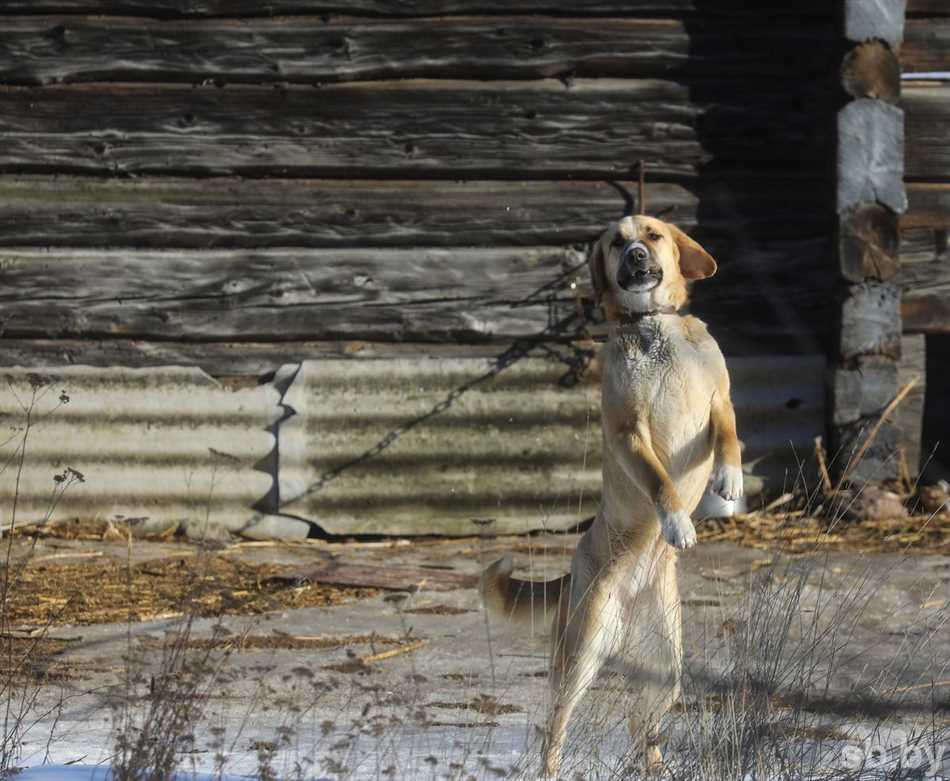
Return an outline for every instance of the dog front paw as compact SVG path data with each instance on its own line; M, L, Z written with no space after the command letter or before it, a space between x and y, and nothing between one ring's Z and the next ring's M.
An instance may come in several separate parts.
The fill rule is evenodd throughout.
M714 471L712 479L712 491L727 501L734 501L743 496L743 474L740 467L721 463Z
M684 550L694 545L697 540L695 528L689 514L681 510L674 512L665 512L661 511L659 515L661 528L665 540L672 546L680 550Z

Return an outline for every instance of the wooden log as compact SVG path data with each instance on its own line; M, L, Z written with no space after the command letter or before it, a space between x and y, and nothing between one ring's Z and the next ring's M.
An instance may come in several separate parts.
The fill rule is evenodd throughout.
M438 341L508 340L518 338L570 339L591 326L578 311L579 299L592 302L585 252L570 248L429 249L156 251L146 250L8 250L0 255L0 325L5 338L46 338L63 337L148 339L292 341L327 339ZM829 277L823 260L831 253L825 239L776 241L750 248L737 257L722 256L721 275L712 282L694 286L692 311L707 320L725 341L767 344L775 339L820 341L823 318L813 315L824 308ZM780 287L792 303L777 311L769 291ZM767 284L775 267L782 267L783 277ZM711 252L721 244L708 242Z
M907 0L844 0L844 37L850 41L860 43L876 39L885 41L893 49L897 50L902 42Z
M901 66L896 56L888 45L878 40L872 40L854 47L845 57L841 69L841 80L846 92L857 98L875 98L890 103L896 103L900 97L901 85Z
M635 184L552 180L547 182L348 180L244 180L228 178L194 180L169 177L124 180L62 177L25 176L0 178L0 246L212 248L310 247L559 245L589 241L628 210ZM713 178L691 186L658 183L650 185L650 210L702 238L718 235L733 255L749 241L831 236L827 183L816 181L738 179L719 181Z
M852 101L838 112L838 210L839 214L862 203L879 202L899 214L906 209L907 201L903 183L904 169L904 136L903 113L899 108L877 100L863 98Z
M900 51L900 62L905 73L924 72L943 72L950 71L950 18L907 19L905 29L905 39Z
M409 358L420 360L431 358L496 358L512 347L506 343L459 344L368 342L358 340L261 342L245 341L210 342L155 341L120 339L24 339L2 338L0 342L0 366L34 369L69 366L113 367L118 366L133 368L172 366L197 367L220 382L236 387L257 386L261 378L270 378L281 367L293 361L334 359L355 360L382 358ZM542 357L550 349L559 355L562 350L566 361L595 348L590 342L575 346L546 342L535 347L535 357ZM531 344L525 344L524 350L531 353Z
M693 75L770 76L789 78L826 73L833 65L833 25L830 19L803 20L793 26L776 26L770 19L759 24L733 19L710 19L699 25L683 19L566 19L554 17L456 17L413 19L330 19L314 16L236 20L219 18L164 21L122 17L32 16L3 19L4 35L0 45L0 82L35 85L81 81L160 82L305 83L417 78L520 79L597 76L652 77Z
M831 137L831 123L816 120L816 113L831 112L830 100L789 88L778 90L769 82L732 83L597 79L562 82L406 81L281 88L244 86L187 88L147 85L74 85L0 90L0 172L105 174L195 174L273 176L475 176L528 179L562 176L589 179L630 178L637 160L648 160L654 175L693 175L710 169L820 176ZM795 148L796 167L788 166L787 149ZM879 136L872 151L882 152Z
M290 362L307 360L320 361L330 359L353 360L405 358L422 361L431 358L500 358L513 349L534 357L560 356L566 366L575 365L576 380L596 385L597 379L585 368L598 345L590 340L560 342L552 339L538 341L461 343L371 342L356 339L340 340L263 342L243 341L200 342L89 338L24 339L0 338L0 366L17 366L30 369L70 366L117 367L137 368L171 366L197 367L220 382L238 388L258 385L262 379L270 379L277 370ZM736 344L717 333L717 338L728 355L752 356L761 355L770 345L759 340ZM782 342L790 356L803 342Z
M586 254L569 248L380 250L143 251L68 251L24 250L4 253L0 265L0 309L5 337L105 336L150 339L297 341L311 339L465 340L548 335L564 339L584 324L576 315L577 284L587 285Z
M950 333L950 242L947 229L914 228L904 231L902 239L901 266L898 282L902 291L902 308L903 327L905 333Z
M839 360L843 367L848 367L863 356L886 356L896 361L900 356L901 321L900 314L900 292L896 285L885 283L866 282L849 287L841 309Z
M950 133L946 132L950 124L950 86L936 83L924 85L919 83L904 88L901 103L906 115L906 176L931 180L950 179Z
M908 202L908 211L901 216L900 223L902 230L920 228L928 228L937 229L950 227L950 184L946 183L911 183L907 184Z
M5 0L4 11L11 13L115 14L162 18L202 16L275 16L283 14L356 15L406 17L498 13L511 13L514 6L507 0L350 0L346 3L321 3L310 0L268 0L263 4L258 0ZM581 0L567 4L556 0L523 0L515 7L516 13L548 13L562 15L626 15L671 12L702 12L712 16L726 15L775 17L832 16L833 10L825 0L801 0L797 3L766 7L746 0L719 0L712 6L704 0ZM913 0L919 3L933 3L941 0Z
M869 447L862 451L866 441L878 422L876 417L860 419L850 425L839 427L835 461L840 470L848 469L848 480L851 484L859 487L871 482L878 482L893 479L900 473L900 462L901 432L892 420L885 421L878 429L875 436Z
M898 266L899 228L897 215L891 210L879 204L864 203L847 212L841 220L839 230L839 259L841 272L846 281L861 282L868 278L885 281L897 274Z
M898 388L898 366L890 356L867 356L858 358L854 366L846 369L840 368L835 370L832 383L832 423L836 426L844 426L855 422L862 418L879 414L893 398Z
M950 8L944 0L908 0L907 5L907 12L908 16L914 15L919 16L950 16Z

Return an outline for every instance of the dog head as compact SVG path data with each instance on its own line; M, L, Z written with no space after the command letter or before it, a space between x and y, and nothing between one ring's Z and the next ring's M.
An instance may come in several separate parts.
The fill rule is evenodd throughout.
M613 320L652 312L678 310L688 299L687 281L709 278L717 271L717 263L700 245L675 226L652 217L638 215L624 218L607 229L594 245L589 261L595 294L608 319Z

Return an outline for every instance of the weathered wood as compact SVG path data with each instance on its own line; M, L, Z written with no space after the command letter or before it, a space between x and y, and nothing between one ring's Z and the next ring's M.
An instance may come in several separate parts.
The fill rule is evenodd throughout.
M0 178L0 246L214 248L237 247L307 247L559 245L593 240L610 221L622 217L636 187L631 183L559 181L540 182L347 180L243 180L227 178L192 180L167 177L133 180L25 176ZM702 237L720 236L733 255L750 241L831 236L828 185L820 181L709 179L692 186L650 184L650 210Z
M906 176L921 179L937 180L950 178L950 86L937 83L925 85L917 84L904 88L901 103L906 115Z
M576 284L587 287L586 254L572 249L542 248L532 249L360 250L275 250L222 252L32 251L0 252L0 327L7 337L103 336L154 339L222 340L249 339L283 341L322 339L464 340L548 335L557 339L577 330L582 321L560 330L559 323L576 320Z
M901 266L898 282L902 291L902 319L905 333L950 333L950 242L947 229L916 228L905 230L902 237Z
M868 483L894 479L900 472L900 462L901 432L892 420L885 421L878 429L869 447L861 454L864 444L879 420L875 417L861 419L851 424L839 428L837 433L836 466L841 470L848 470L848 479L851 484L859 487Z
M61 338L53 339L24 339L0 338L0 366L18 366L31 369L45 369L64 366L125 367L136 368L170 366L198 367L217 380L240 387L258 384L261 378L269 378L282 366L294 361L335 359L352 360L406 358L421 360L432 358L499 358L512 350L535 357L560 355L566 364L575 363L578 380L595 383L583 369L598 344L589 340L560 342L555 340L469 343L369 342L355 339L341 340L263 342L243 341L201 342ZM722 335L722 328L716 328L716 336L727 355L749 356L761 355L770 345L761 341L746 340L738 343ZM781 343L787 354L797 354L809 342L802 340Z
M902 230L917 228L932 228L936 229L950 227L950 184L942 183L910 183L907 187L909 206L907 212L901 216L900 223Z
M649 160L653 174L693 175L709 168L814 175L822 170L831 136L831 124L815 118L830 103L787 87L777 91L771 82L733 84L597 79L562 82L403 81L281 88L243 86L187 88L146 85L82 85L0 89L0 172L215 174L319 176L326 175L486 175L522 179L558 176L599 179L629 176L639 159ZM788 166L787 149L796 150L796 167Z
M792 26L776 25L770 19L757 25L744 20L711 19L700 25L682 19L566 19L550 17L489 17L409 19L326 19L318 17L287 17L276 19L157 21L144 19L62 16L4 18L0 48L0 82L11 84L44 84L79 81L224 82L229 84L270 82L305 83L407 78L528 78L598 76L649 77L674 75L795 76L826 73L832 67L834 30L830 19L805 20Z
M903 449L911 476L916 477L920 469L923 411L926 395L926 368L925 337L921 335L903 335L902 340L901 358L898 368L898 385L902 386L916 378L917 382L905 399L894 411L892 420L899 433L899 446Z
M521 0L515 6L508 0L349 0L344 3L314 2L310 0L222 0L4 0L4 12L16 13L127 14L162 18L181 16L270 16L284 14L362 15L403 17L498 13L549 13L563 15L621 15L663 12L702 12L711 16L724 15L755 16L832 16L833 9L826 0L800 0L794 3L765 6L745 0L718 0L714 5L702 0L583 0L567 3L556 0ZM918 3L933 3L941 0L912 0Z
M905 73L920 72L943 72L950 71L950 18L908 19L905 28L905 38L900 51L900 62ZM950 17L950 5L943 3L947 8L947 13Z
M950 16L950 7L945 0L908 0L907 5L907 12L908 16L914 15L919 16Z
M892 358L883 356L869 356L858 359L850 369L839 368L834 371L832 382L832 422L836 427L853 423L861 418L879 414L895 395L898 388L898 366Z
M323 583L405 591L429 590L440 591L477 587L478 577L451 570L404 565L371 565L354 563L331 559L318 564L300 568L288 575L304 582Z
M867 279L885 281L896 275L899 265L898 260L899 234L898 217L892 210L878 204L862 204L849 211L841 217L839 228L839 259L842 276L850 282L861 282Z
M847 92L855 98L876 98L891 103L896 103L900 97L901 83L901 66L893 51L881 41L874 40L856 46L845 56L841 69L842 84Z
M886 41L894 49L898 49L903 38L904 21L906 10L907 0L844 0L844 35L847 40L859 43L875 39Z
M569 248L526 248L383 250L245 250L223 251L53 250L12 249L0 252L0 330L6 338L84 337L150 339L296 341L312 339L385 339L433 341L541 338L566 341L590 325L579 312L579 298L592 302L585 252ZM738 257L722 256L721 277L693 288L692 311L708 320L721 338L766 344L778 338L814 340L821 334L812 313L824 305L829 274L821 272L829 251L824 238L806 241L775 241L745 250ZM775 266L784 269L781 287L794 303L784 309L796 314L790 323L778 315L760 287ZM707 244L712 251L723 245L715 239Z
M863 98L849 103L838 112L838 212L841 213L865 202L878 202L901 214L906 209L907 201L903 183L904 169L904 135L903 112L898 108L878 100Z
M841 308L839 360L844 368L848 368L859 358L866 356L888 356L895 361L900 357L901 320L900 315L900 291L894 284L866 282L849 287Z

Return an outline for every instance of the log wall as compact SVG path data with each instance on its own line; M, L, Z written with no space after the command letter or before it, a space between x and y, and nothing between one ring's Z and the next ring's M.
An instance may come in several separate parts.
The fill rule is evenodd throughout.
M906 119L905 178L909 202L908 210L900 219L900 269L897 277L902 293L901 311L906 343L914 339L913 354L904 356L903 363L927 385L926 403L922 392L912 406L912 414L923 437L913 446L921 450L919 460L925 482L948 477L950 461L946 448L950 433L945 412L946 385L941 368L950 336L950 242L950 153L946 142L950 134L950 7L944 2L910 3L900 57L904 78L901 100ZM911 459L911 468L918 466L918 461ZM927 378L936 369L939 374Z
M587 244L611 221L634 209L638 161L647 162L648 211L678 223L706 245L719 260L720 274L695 289L691 309L707 321L731 358L821 361L832 338L835 239L834 118L841 96L830 75L841 60L834 7L818 0L766 8L738 0L590 0L571 4L542 0L513 4L499 0L357 0L343 4L293 0L9 0L0 13L0 364L37 370L74 364L95 367L190 367L243 387L271 383L285 365L307 365L309 382L329 356L344 375L366 357L484 360L516 348L537 359L555 347L570 352L602 332L584 264ZM512 495L560 497L544 469L513 476ZM257 506L272 519L283 505L277 473ZM309 497L306 515L325 528L346 529L321 511L318 497ZM929 63L933 35L922 27L914 40L919 63ZM856 266L889 261L880 252L857 250ZM786 435L776 430L773 452L787 450ZM517 480L543 480L522 491Z

